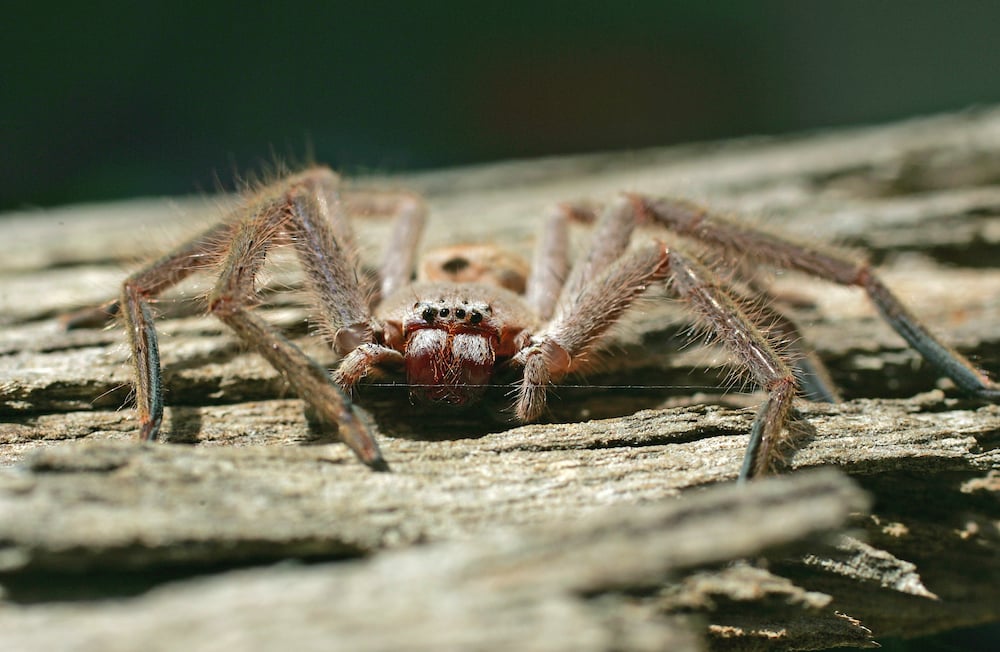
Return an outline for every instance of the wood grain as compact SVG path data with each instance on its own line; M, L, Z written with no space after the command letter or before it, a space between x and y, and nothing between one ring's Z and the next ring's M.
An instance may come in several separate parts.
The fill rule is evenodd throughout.
M0 648L123 649L154 640L153 649L209 649L226 639L252 651L270 649L284 636L296 636L305 650L398 648L553 649L814 649L1000 621L1000 409L964 398L918 359L857 292L785 273L773 279L849 400L839 405L799 404L812 428L787 458L788 476L759 486L731 488L760 395L724 390L730 362L719 351L689 340L683 309L653 297L616 333L599 370L554 392L550 422L515 428L499 413L429 414L412 409L400 387L364 387L358 398L373 415L394 474L370 474L329 433L313 427L280 378L188 300L206 289L204 277L186 285L159 305L167 394L166 444L139 446L134 437L123 336L117 327L65 331L58 317L113 296L129 268L216 219L225 197L58 208L0 216L0 463L0 583L7 599L0 613ZM687 196L797 237L831 241L869 252L886 281L925 321L996 378L1000 371L1000 109L981 110L872 128L627 153L509 163L355 182L413 188L426 194L432 211L428 245L490 240L527 255L547 206L564 199L607 199L622 190ZM284 259L269 271L262 310L321 361L336 361L310 333L299 293L276 290L299 284L296 268ZM375 219L358 224L366 260L376 260L388 225ZM639 527L651 513L674 514L646 531ZM853 479L806 471L836 465ZM492 407L507 401L501 388Z

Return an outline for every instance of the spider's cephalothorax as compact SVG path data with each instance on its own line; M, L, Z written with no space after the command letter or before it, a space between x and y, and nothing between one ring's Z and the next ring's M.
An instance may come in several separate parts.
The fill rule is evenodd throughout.
M403 341L402 346L390 340L387 344L403 352L406 380L412 397L420 400L457 406L465 406L479 399L491 384L497 360L509 359L516 347L515 340L524 332L522 328L510 328L507 317L511 312L508 305L517 299L497 289L478 285L420 284L404 290L401 299L419 297L408 310L399 310L403 315L388 313L384 318L392 332L398 323ZM386 305L393 307L391 299Z
M864 290L883 316L909 344L971 396L1000 402L1000 389L958 353L931 334L878 278L866 261L839 251L810 245L709 214L696 205L680 200L622 194L599 210L588 204L561 205L544 225L530 272L491 246L453 248L440 254L436 277L413 283L415 256L425 218L424 202L409 193L342 193L337 176L325 168L313 168L267 186L250 196L228 219L129 277L112 311L123 315L132 353L141 437L155 439L164 409L157 341L149 303L154 297L213 260L218 260L218 280L208 302L209 310L269 361L324 422L337 425L341 437L362 461L379 470L388 468L364 420L357 415L349 391L378 367L404 371L415 399L462 407L479 399L500 367L520 373L513 413L520 422L533 421L545 412L548 386L584 367L608 330L652 283L663 283L730 352L767 396L752 425L741 478L769 471L794 418L793 401L800 392L831 401L838 396L818 359L806 349L794 323L773 307L755 282L739 286L733 280L753 262L793 270ZM250 309L255 302L255 280L271 246L291 245L302 265L321 326L342 358L332 376ZM350 214L392 214L397 219L378 274L377 302L364 287L349 219ZM653 240L629 245L638 222L657 224L714 252L712 270L678 247ZM596 222L587 254L571 267L568 258L568 221L574 217ZM783 348L775 340L797 343Z
M424 400L458 406L464 406L478 399L491 381L499 342L498 328L490 322L482 326L483 314L489 308L469 309L445 302L434 302L437 306L424 301L414 307L421 313L414 319L407 319L403 325L406 342L404 352L407 382L412 396Z

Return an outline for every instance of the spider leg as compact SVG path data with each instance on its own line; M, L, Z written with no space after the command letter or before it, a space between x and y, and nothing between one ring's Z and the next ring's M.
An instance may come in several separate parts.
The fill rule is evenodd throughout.
M251 344L275 368L281 372L294 389L298 397L314 408L323 421L337 426L339 436L358 457L363 462L375 470L384 471L390 470L361 414L356 411L349 398L337 387L331 384L326 370L306 355L295 345L275 330L272 326L237 302L231 302L228 297L218 296L213 299L211 310L243 339Z
M588 255L574 265L556 303L553 316L539 333L532 337L530 344L516 354L513 361L524 368L515 411L518 419L525 422L537 419L545 409L547 388L550 383L580 367L592 346L650 284L664 278L666 273L667 249L661 244L651 245L624 256L634 225L634 210L630 198L620 197L606 207L596 226Z
M387 215L395 218L389 240L385 247L379 269L379 296L383 299L410 282L412 276L419 244L426 221L427 210L421 196L405 191L360 191L354 190L343 194L344 212L349 215Z
M163 395L157 337L150 302L152 298L209 264L231 225L220 223L130 276L123 283L120 298L99 308L109 315L122 314L130 348L135 381L136 402L142 440L153 440L157 437L163 416ZM78 323L71 317L66 327L74 327Z
M531 343L516 354L512 361L524 368L515 409L517 418L524 423L537 419L545 409L547 387L554 381L579 368L586 360L587 354L600 337L650 284L664 278L667 271L668 252L662 244L657 243L628 254L593 279L592 283L573 295L568 302L561 302L553 319L537 334L531 338Z
M346 392L350 392L361 379L366 376L376 367L384 365L394 365L400 368L404 363L404 357L400 352L392 348L376 343L363 343L352 350L344 357L332 375L334 381Z
M668 279L670 289L680 298L688 303L713 334L736 355L760 387L769 394L751 426L750 441L740 473L741 481L767 472L780 454L783 434L793 417L793 403L799 384L790 364L758 324L762 316L750 317L743 300L736 296L707 268L693 258L657 242L625 253L636 220L635 209L640 208L632 197L624 196L609 204L598 221L589 254L575 267L565 285L554 317L515 357L515 362L523 366L523 376L515 409L520 420L529 421L538 417L545 408L547 385L584 364L588 352L604 333L651 283Z
M534 252L530 274L526 282L525 297L528 304L540 319L548 321L552 316L569 267L569 242L567 217L564 206L558 206L546 221Z
M1000 388L966 358L932 333L879 279L868 262L837 250L799 242L708 214L703 208L682 200L658 199L635 196L647 214L679 234L695 238L714 246L788 269L800 271L838 284L862 288L882 316L903 339L944 375L953 380L960 389L972 396L994 402L1000 401Z
M627 247L637 218L626 197L599 212L599 206L588 202L565 202L554 206L545 222L533 255L530 274L526 283L525 293L526 301L540 319L547 320L553 316L560 296L578 293L589 280L622 254ZM587 258L570 272L569 259L569 226L571 222L590 224L597 223Z
M146 302L195 273L211 266L227 239L227 234L231 227L230 221L222 221L129 276L123 284L123 290L119 297L98 306L84 308L62 317L62 323L68 329L101 326L118 315L123 304ZM137 322L126 316L127 323L133 324ZM131 318L139 318L134 313Z
M767 335L772 342L780 342L781 349L790 360L797 377L801 395L810 400L831 403L839 402L841 397L824 363L808 344L802 335L797 324L774 305L774 297L764 288L754 288L756 299L743 294L727 284L724 289L739 303L744 313L754 321Z
M370 316L355 268L356 258L349 226L340 214L337 177L327 169L314 169L266 187L233 216L125 280L119 302L131 346L141 438L155 439L163 417L162 385L157 340L150 304L152 298L196 271L221 262L221 273L208 302L209 310L247 342L287 379L300 397L313 407L326 423L337 424L340 437L362 461L378 471L388 469L368 426L344 393L329 380L327 372L250 309L256 301L255 280L270 246L291 241L307 274L307 285L318 298L321 319L335 341L362 339L372 340L380 325Z
M337 178L326 170L313 170L265 190L250 217L236 224L219 280L209 299L209 310L230 327L285 377L300 398L307 402L324 422L337 425L339 436L364 463L376 470L389 470L368 427L347 396L331 382L326 371L250 309L254 301L256 276L264 262L269 245L288 235L307 275L307 285L317 298L325 325L338 338L348 328L353 335L366 334L371 338L378 327L369 315L356 272L349 266L355 259L338 236L345 237L346 226L338 223L340 213L327 201Z
M783 350L789 352L792 364L798 378L801 394L811 400L826 402L836 402L840 400L840 395L825 365L803 337L797 324L776 306L776 300L765 288L752 281L747 289L739 290L730 282L725 284L716 274L716 282L723 284L724 290L738 300L744 313L750 318L775 341L781 341ZM645 204L648 200L640 196L632 196L635 211L631 213L622 212L610 228L630 234L635 225L663 223L663 220L651 212ZM585 201L560 204L561 212L578 222L591 223L607 219L609 212L606 207L602 217L600 204ZM604 247L621 251L625 249L620 238L607 238L606 231L597 231L592 248ZM736 262L737 266L751 272L741 251ZM581 274L574 279L578 283L586 279Z
M408 192L366 192L353 192L345 197L345 209L353 214L378 215L395 215L393 227L380 264L378 297L371 297L369 304L376 303L379 297L385 298L411 282L417 250L426 220L426 207L420 197ZM356 321L336 329L335 346L344 357L332 375L333 380L347 393L376 366L391 364L396 366L403 364L403 355L396 350L375 341L374 332L381 330L381 325L373 331L365 321ZM325 292L325 287L321 283L315 290L320 293Z
M592 280L622 255L628 247L637 222L637 208L630 197L621 195L606 205L594 225L589 248L585 257L575 263L563 287L560 299L564 304L592 284ZM576 207L569 207L570 212L579 209Z
M690 305L719 340L735 353L768 397L752 424L750 441L740 473L741 481L767 472L780 454L782 435L792 417L792 405L798 386L794 371L763 332L716 280L707 268L675 250L669 250L660 242L627 254L609 266L546 326L515 359L524 369L516 409L519 420L529 421L538 417L544 409L546 388L551 382L572 371L584 360L591 346L651 283L668 278L673 291Z
M114 299L97 306L91 306L76 310L60 316L60 321L65 329L70 330L85 328L98 328L112 322L113 318L119 314L121 304L119 299Z
M344 206L336 192L337 177L324 168L308 171L279 185L271 191L278 201L278 208L286 221L270 225L262 223L257 234L248 234L246 241L248 249L238 260L249 260L255 248L264 248L272 237L270 231L285 230L305 272L305 285L316 301L320 326L338 351L343 353L363 342L372 342L381 327L371 315L357 260L357 252L352 231L344 213ZM251 279L245 282L248 290L252 288Z
M743 481L768 472L781 453L782 434L792 417L793 400L798 390L798 382L790 365L772 343L740 306L739 302L727 293L708 268L674 250L670 256L671 282L672 289L692 306L718 339L732 351L752 375L756 383L768 393L768 398L756 415L751 428L750 439L738 480Z

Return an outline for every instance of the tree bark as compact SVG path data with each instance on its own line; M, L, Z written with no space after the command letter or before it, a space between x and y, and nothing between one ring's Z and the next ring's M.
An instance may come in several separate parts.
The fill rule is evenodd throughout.
M611 338L599 369L553 390L547 423L516 427L505 421L506 388L492 396L488 411L451 415L421 413L400 387L363 386L357 397L377 425L393 474L371 474L326 429L311 423L281 377L196 306L212 279L196 277L158 304L168 406L162 444L136 444L124 339L119 327L65 330L59 317L112 297L129 269L217 219L227 199L146 200L0 215L0 587L0 648L96 650L214 648L222 641L260 651L294 639L305 649L788 649L820 649L1000 621L1000 408L965 398L909 349L857 291L788 273L770 279L847 398L842 404L797 403L809 426L775 480L732 487L760 395L733 389L729 358L688 335L688 314L655 291ZM932 329L996 378L1000 370L1000 109L980 110L880 127L636 152L508 163L353 183L416 189L432 208L427 246L489 240L527 256L548 206L563 199L608 199L621 190L685 196L795 237L837 243L868 252L883 278ZM337 360L310 330L296 267L280 255L267 274L260 311L325 365ZM373 217L357 223L365 261L377 261L389 224Z

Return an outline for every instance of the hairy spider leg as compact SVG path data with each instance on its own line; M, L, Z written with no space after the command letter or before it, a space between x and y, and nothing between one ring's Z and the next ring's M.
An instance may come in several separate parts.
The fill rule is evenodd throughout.
M345 213L354 216L388 215L395 218L389 239L383 250L379 270L379 296L373 298L372 304L380 297L385 298L410 282L416 262L417 252L425 225L427 212L426 207L419 195L406 191L352 191L344 194Z
M569 268L569 252L568 219L564 206L557 206L546 220L535 247L530 270L525 289L525 301L541 321L546 321L552 317Z
M725 284L726 290L738 302L742 309L767 335L770 340L779 345L790 361L796 373L800 394L811 401L834 403L842 400L839 392L826 366L803 336L797 324L774 305L776 300L772 293L762 287L753 287L754 295L745 295L730 284Z
M790 364L769 338L742 309L737 301L717 282L714 274L707 267L674 251L670 255L671 286L676 293L690 304L707 324L714 335L734 353L739 361L748 369L758 386L767 391L768 397L758 412L751 426L750 438L739 475L739 481L766 474L780 457L783 434L792 417L793 400L798 390L798 382Z
M307 274L307 283L320 300L320 314L326 328L334 334L348 326L371 333L378 327L370 316L355 267L356 259L349 227L340 212L337 177L331 171L317 168L264 188L227 220L128 278L123 286L121 301L135 369L137 403L143 439L154 439L162 421L163 407L160 365L155 331L149 303L150 299L192 273L220 261L222 265L217 285L209 298L209 311L229 326L284 376L300 397L313 407L324 422L337 425L340 437L363 462L377 470L389 470L368 425L346 395L328 379L327 372L250 309L256 301L255 280L270 246L291 242Z
M573 268L563 288L554 317L514 359L525 368L516 409L520 420L531 421L544 410L546 385L580 366L595 342L651 283L667 280L669 289L677 296L688 303L713 334L734 353L769 396L751 426L751 439L740 474L741 481L768 471L778 455L782 435L792 417L792 402L799 387L794 371L766 334L748 313L740 300L706 267L692 257L657 242L626 253L630 238L639 218L641 206L632 196L621 196L608 205L597 222L588 254Z
M543 271L533 271L529 284L538 283L537 293L559 294L544 313L552 316L539 333L532 337L530 345L518 352L513 361L524 369L514 413L521 422L536 420L545 409L548 385L579 367L584 360L589 349L645 289L647 284L656 280L663 261L660 251L648 248L642 256L630 256L627 261L613 265L627 248L635 223L630 202L625 198L620 198L606 207L596 225L587 254L573 265L562 284L555 273L547 274L544 268L559 270L564 263L558 256L562 256L559 241L565 240L566 220L573 208L567 205L560 206L549 220L537 247L536 266L541 260Z
M881 281L867 261L834 249L799 242L708 214L707 210L690 202L680 200L635 196L646 213L675 232L727 250L741 252L748 257L787 269L795 270L842 285L862 288L883 317L902 338L940 372L955 382L958 387L971 396L993 402L1000 401L1000 388L961 354L934 335Z
M395 216L391 233L384 251L379 271L378 295L369 300L370 306L410 283L421 238L426 220L426 207L419 196L407 192L389 193L378 192L347 195L347 204L352 214L390 214ZM333 381L345 391L351 391L358 382L376 367L386 365L403 366L404 358L400 352L382 343L383 334L381 324L373 331L369 326L374 320L370 317L368 321L343 324L335 334L334 343L337 352L344 356L332 374Z
M299 397L312 407L324 423L337 426L339 436L364 463L376 470L389 470L366 421L342 391L330 382L326 369L318 365L272 326L249 310L255 299L255 279L265 259L268 247L287 233L307 274L308 283L320 300L321 315L331 329L342 323L356 323L366 319L367 313L356 272L350 266L355 259L334 236L338 210L330 204L330 189L337 179L320 171L312 171L264 191L256 210L237 225L217 284L209 299L209 310L230 327L284 376Z
M221 222L140 270L132 274L123 282L120 298L98 309L105 318L121 313L123 318L130 349L133 368L135 398L140 427L140 437L143 441L156 439L162 422L163 412L163 393L158 344L150 302L155 297L211 263L221 242L225 240L231 225ZM93 313L93 308L70 316L66 326L71 328L86 322L78 316Z
M837 402L841 400L840 394L826 366L809 344L796 322L777 307L778 300L764 285L752 281L739 290L733 280L750 270L745 252L737 251L728 259L720 256L713 266L715 282L739 303L743 311L774 343L778 343L791 362L798 378L800 394L811 400L826 402ZM598 219L602 204L586 201L561 203L561 210L577 222L592 223ZM636 196L638 209L631 218L637 224L657 224L668 227L644 206L642 197Z

